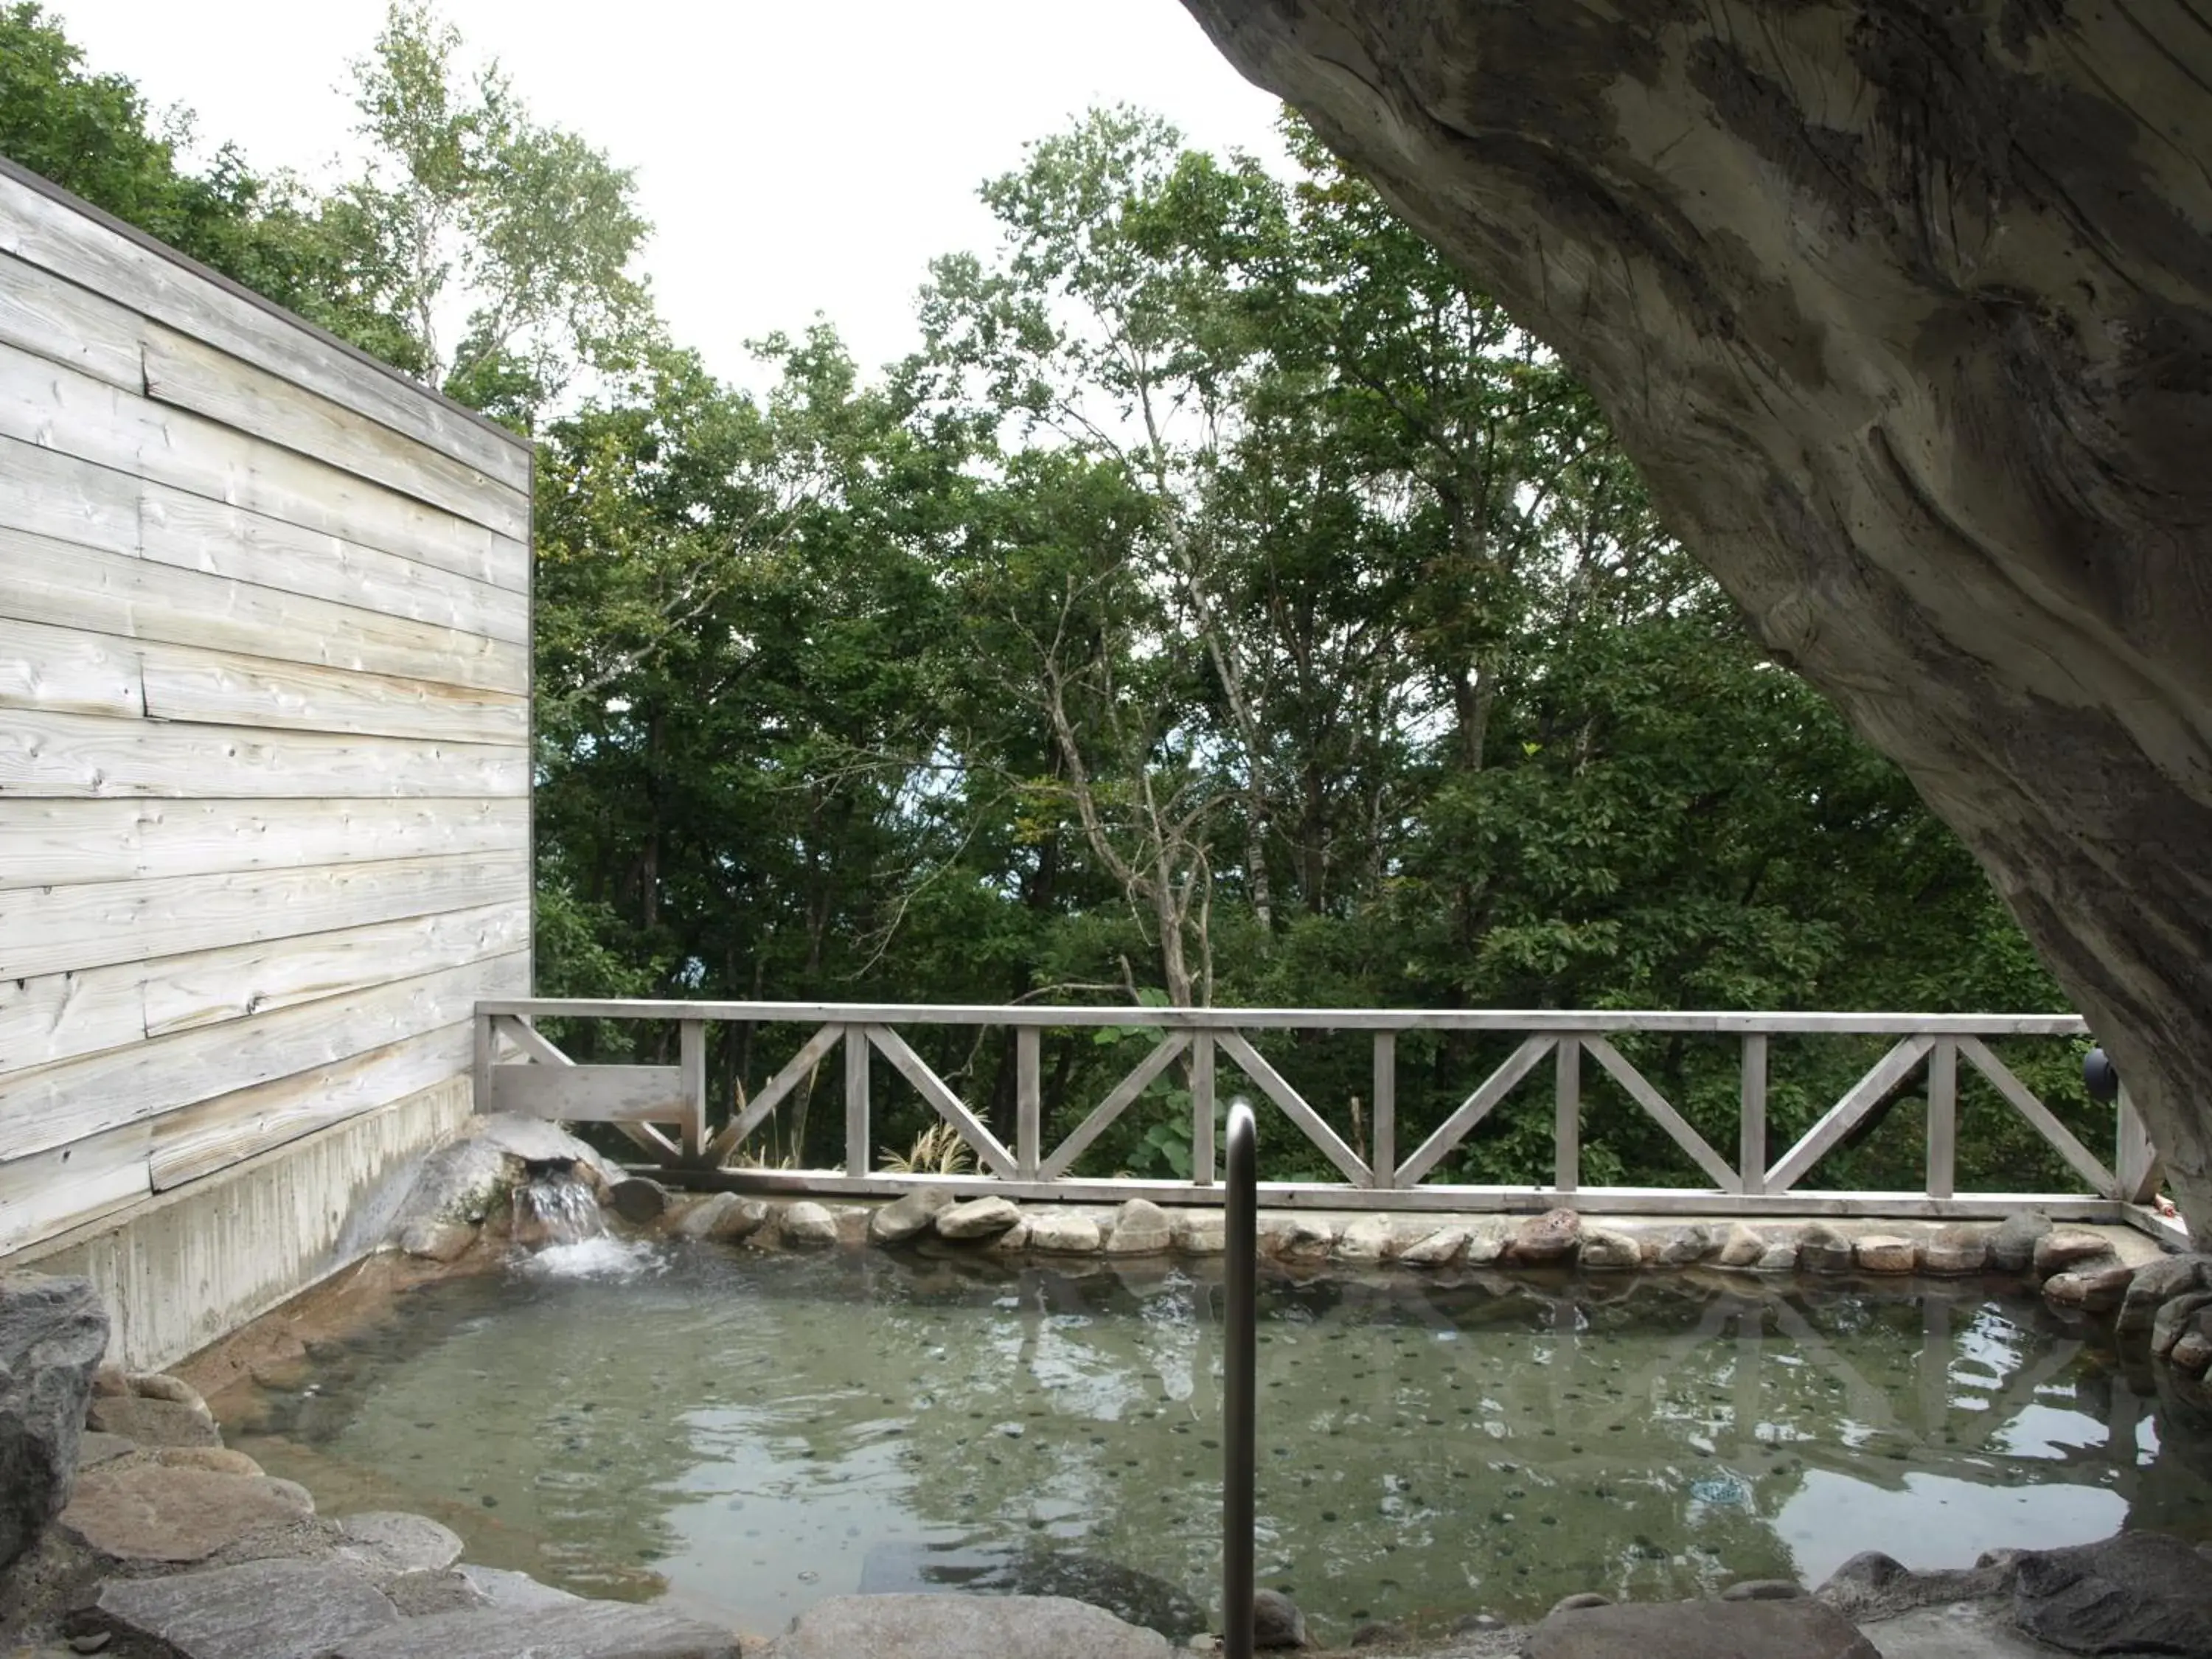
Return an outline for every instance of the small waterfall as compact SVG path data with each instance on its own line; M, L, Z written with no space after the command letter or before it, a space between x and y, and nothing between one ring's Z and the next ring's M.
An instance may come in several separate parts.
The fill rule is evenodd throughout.
M533 1251L552 1247L577 1244L603 1237L606 1231L594 1190L570 1165L535 1171L513 1192L513 1238L516 1244Z

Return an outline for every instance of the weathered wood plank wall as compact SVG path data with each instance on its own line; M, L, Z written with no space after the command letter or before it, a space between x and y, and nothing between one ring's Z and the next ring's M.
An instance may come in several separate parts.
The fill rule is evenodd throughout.
M46 1239L336 1123L470 1073L472 1004L529 990L530 453L528 446L23 174L0 163L0 1255Z

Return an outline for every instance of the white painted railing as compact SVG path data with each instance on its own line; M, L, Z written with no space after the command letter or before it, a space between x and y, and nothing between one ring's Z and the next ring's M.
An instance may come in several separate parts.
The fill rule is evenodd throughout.
M1988 1045L1995 1039L2082 1037L2087 1028L2075 1016L1553 1011L1318 1010L828 1004L526 999L477 1005L477 1098L488 1109L617 1126L658 1163L702 1182L825 1192L881 1193L915 1184L872 1169L872 1057L880 1054L974 1152L975 1176L938 1178L953 1187L1084 1200L1167 1192L1182 1201L1215 1202L1217 1066L1226 1060L1340 1172L1341 1182L1269 1183L1270 1201L1401 1208L1522 1208L1564 1198L1590 1211L1972 1215L2033 1200L2073 1217L2112 1218L2151 1200L2159 1182L2158 1159L2137 1115L2121 1096L2110 1166L2081 1142ZM1958 1194L1954 1173L1960 1061L2039 1132L2084 1182L2088 1194ZM1585 1188L1580 1179L1584 1062L1594 1063L1711 1179L1709 1188ZM1736 1039L1740 1056L1739 1134L1733 1158L1717 1150L1615 1045L1623 1034L1686 1034ZM1509 1034L1521 1042L1419 1145L1401 1156L1396 1146L1397 1042L1402 1032ZM1182 1064L1192 1097L1192 1176L1187 1182L1073 1178L1074 1162L1158 1077ZM1550 1069L1554 1125L1553 1181L1537 1188L1467 1187L1429 1181L1438 1164L1534 1073ZM1766 1132L1769 1044L1775 1037L1887 1036L1888 1050L1792 1144L1770 1161ZM1924 1182L1919 1193L1800 1192L1820 1160L1916 1077L1925 1079ZM1261 1050L1269 1034L1303 1030L1370 1033L1373 1065L1368 1152L1358 1152ZM1144 1028L1158 1033L1153 1047L1055 1146L1045 1147L1041 1056L1045 1030ZM845 1157L843 1171L723 1170L723 1163L842 1047ZM895 1028L927 1025L1012 1029L1015 1040L1016 1139L1007 1146ZM705 1028L713 1022L813 1026L795 1054L724 1123L709 1123ZM532 1026L538 1018L674 1021L679 1033L676 1066L576 1065Z

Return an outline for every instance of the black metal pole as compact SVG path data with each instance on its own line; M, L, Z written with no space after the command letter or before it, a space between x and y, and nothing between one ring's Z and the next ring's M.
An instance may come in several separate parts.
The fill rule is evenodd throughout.
M1254 1631L1256 1431L1256 1129L1251 1106L1242 1098L1231 1102L1227 1120L1224 1198L1225 1270L1223 1599L1225 1659L1252 1659Z

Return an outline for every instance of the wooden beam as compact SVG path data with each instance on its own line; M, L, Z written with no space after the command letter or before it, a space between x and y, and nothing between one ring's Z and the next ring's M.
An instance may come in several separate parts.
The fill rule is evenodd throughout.
M705 1162L719 1165L767 1118L787 1095L811 1073L846 1036L848 1027L832 1024L822 1027L746 1105L716 1135L706 1148Z
M1740 1176L1671 1105L1626 1058L1605 1037L1593 1034L1584 1038L1584 1044L1607 1073L1619 1083L1646 1113L1657 1121L1676 1144L1712 1179L1718 1191L1739 1191L1742 1186Z
M0 342L0 434L62 452L78 459L146 477L181 490L434 565L457 560L464 568L483 568L488 553L526 559L526 544L338 469L182 410L165 406Z
M524 745L441 743L398 738L345 736L249 727L125 720L0 708L0 795L18 799L194 798L215 787L234 798L272 797L328 799L373 797L522 797L529 791L528 750Z
M1396 1033L1379 1030L1372 1036L1371 1143L1370 1152L1370 1186L1385 1188L1396 1185L1395 1135Z
M708 1139L706 1132L707 1097L707 1051L705 1023L695 1020L681 1022L678 1028L679 1070L684 1109L681 1123L681 1148L687 1163L701 1160Z
M1934 1037L1917 1035L1901 1041L1800 1139L1784 1157L1767 1172L1765 1186L1769 1194L1786 1193L1814 1164L1921 1064L1934 1045Z
M1740 1097L1740 1155L1738 1191L1753 1195L1764 1193L1766 1163L1766 1112L1768 1095L1769 1036L1754 1032L1742 1036Z
M495 1065L491 1073L493 1109L552 1121L617 1123L681 1123L687 1108L681 1066L615 1065Z
M1003 1178L1013 1179L1018 1172L1014 1157L987 1127L897 1033L884 1025L871 1024L864 1028L869 1042L880 1051L943 1119L952 1125L975 1152L979 1161Z
M1017 1158L1018 1172L1022 1179L1036 1179L1039 1172L1042 1157L1042 1097L1041 1032L1032 1026L1016 1029Z
M511 1042L528 1062L560 1067L570 1067L577 1063L526 1021L507 1017L494 1017L492 1022L494 1037Z
M1144 1027L1167 1030L1261 1030L1480 1031L1553 1036L1563 1031L1819 1035L1948 1035L2075 1036L2087 1034L2087 1024L2076 1016L2038 1014L1801 1013L1610 1010L1240 1009L1017 1005L830 1003L632 999L528 998L507 1000L498 1011L565 1017L741 1020L757 1023L841 1021L901 1024L1032 1025L1047 1029Z
M530 688L527 646L133 556L78 545L0 523L0 565L9 579L0 589L0 617L125 638L152 641L486 690L525 694Z
M1581 1109L1580 1060L1583 1036L1563 1035L1555 1042L1554 1192L1571 1195L1579 1186L1580 1113Z
M21 979L253 944L426 915L527 901L527 873L516 860L493 864L465 856L277 871L0 891L0 979Z
M461 1075L470 1068L472 1024L461 1021L357 1055L181 1109L153 1119L149 1166L153 1189L158 1193L220 1171L239 1162Z
M1959 1050L1967 1060L2098 1194L2108 1196L2117 1194L2118 1181L1978 1037L1960 1038Z
M1223 1031L1216 1038L1222 1048L1346 1178L1358 1186L1371 1185L1370 1169L1240 1032Z
M1413 1188L1555 1048L1558 1038L1546 1034L1528 1036L1510 1057L1464 1101L1397 1170L1394 1188L1400 1189Z
M522 797L374 800L285 799L27 799L9 801L0 815L0 890L70 886L466 855L492 867L526 868L529 801Z
M27 180L0 173L0 251L118 306L149 318L320 394L526 491L531 484L527 440L501 430L240 289L234 292L158 246L88 218L82 211L46 194Z
M530 500L524 489L368 420L308 390L149 321L143 342L144 394L156 403L173 405L313 459L490 529L508 539L526 540L530 533Z
M526 959L517 954L402 980L368 992L309 1002L220 1025L200 1027L83 1058L0 1075L0 1158L21 1158L238 1090L315 1069L421 1033L465 1022L479 999L511 992L520 982Z
M872 1159L870 1083L871 1050L865 1024L848 1024L844 1030L846 1171L849 1176L861 1176L869 1172Z
M2149 1136L2147 1127L2124 1085L2118 1095L2115 1159L2116 1197L2129 1204L2147 1205L2154 1200L2163 1181L2162 1162Z
M1048 1181L1062 1176L1085 1149L1190 1045L1191 1036L1184 1031L1168 1034L1127 1076L1116 1085L1074 1131L1042 1164L1042 1175Z
M404 977L520 951L529 940L528 904L512 902L310 935L302 939L230 947L27 979L0 980L0 1069L17 1071L95 1054L169 1033L244 1018L319 998L364 990Z
M1955 1188L1956 1115L1957 1090L1956 1067L1957 1047L1955 1038L1937 1038L1929 1052L1925 1130L1927 1192L1931 1197L1948 1198Z
M150 1124L137 1121L26 1157L0 1161L0 1255L111 1213L150 1196L153 1189L148 1159L152 1133Z
M1191 1036L1189 1072L1192 1087L1193 1128L1192 1155L1194 1180L1200 1185L1211 1185L1215 1178L1217 1154L1215 1039L1211 1032L1196 1032Z

